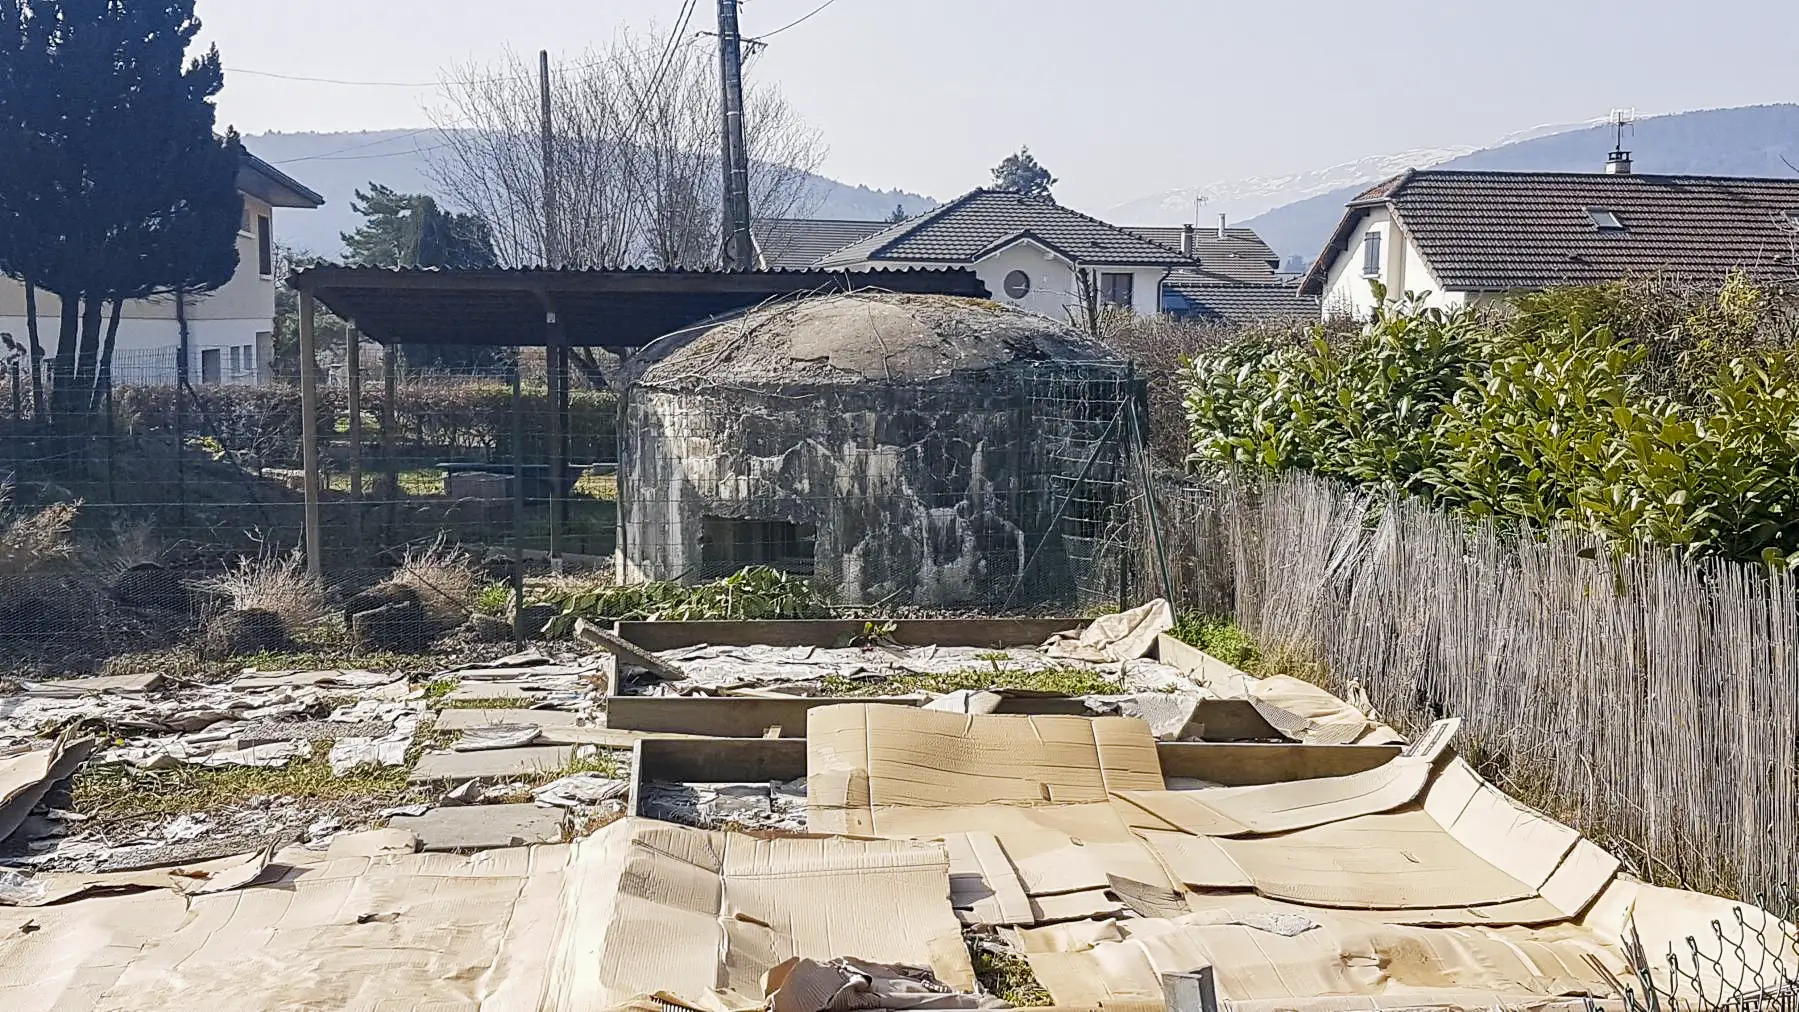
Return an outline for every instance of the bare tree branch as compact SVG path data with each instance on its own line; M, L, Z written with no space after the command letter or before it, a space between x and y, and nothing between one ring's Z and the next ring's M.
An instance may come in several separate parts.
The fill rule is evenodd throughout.
M721 262L722 176L719 161L721 116L715 52L695 39L678 43L664 64L665 45L653 30L644 38L625 33L551 76L561 267L636 265L710 267ZM492 225L497 256L510 267L543 263L542 156L539 134L538 77L532 65L511 53L499 67L455 67L446 79L447 104L433 114L446 139L429 168L448 201L480 215ZM751 151L751 204L760 218L803 216L817 206L812 175L825 153L817 131L806 125L774 86L752 84L746 95L746 139Z

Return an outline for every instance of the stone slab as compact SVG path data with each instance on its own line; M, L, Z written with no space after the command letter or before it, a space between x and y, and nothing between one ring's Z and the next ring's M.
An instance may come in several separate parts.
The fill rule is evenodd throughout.
M447 702L460 702L496 699L544 701L559 694L566 696L578 692L581 687L572 682L563 687L550 683L525 683L473 681L461 684L444 697Z
M397 816L390 820L389 828L409 832L418 839L420 850L459 852L561 842L564 832L564 813L558 809L542 808L532 804L508 804L436 808L419 817Z
M574 746L557 745L474 752L427 753L421 757L408 778L414 784L499 780L561 771L571 763Z
M570 711L531 709L445 709L438 714L436 727L441 730L466 730L471 728L499 724L533 724L546 729L553 727L572 727L578 723L579 715Z

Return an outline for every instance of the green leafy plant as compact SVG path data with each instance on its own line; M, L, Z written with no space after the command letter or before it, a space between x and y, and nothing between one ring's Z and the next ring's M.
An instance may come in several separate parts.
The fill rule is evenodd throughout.
M667 581L631 585L578 587L562 590L537 602L555 605L559 611L546 628L546 634L556 638L570 633L577 619L685 621L716 620L764 620L820 618L829 615L828 601L809 581L767 567L749 567L724 578L692 586Z
M1591 532L1621 551L1643 540L1679 548L1694 557L1799 561L1799 364L1782 296L1735 275L1707 292L1625 284L1548 291L1520 297L1511 312L1487 315L1422 308L1409 298L1384 304L1358 335L1331 341L1321 331L1304 347L1235 344L1193 361L1186 400L1197 466L1267 471L1305 470L1360 485L1415 495L1508 528L1565 528Z

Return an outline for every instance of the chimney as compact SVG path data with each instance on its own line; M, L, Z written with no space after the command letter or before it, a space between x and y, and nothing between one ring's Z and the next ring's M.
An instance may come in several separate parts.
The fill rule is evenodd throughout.
M1218 226L1217 235L1218 239L1223 240L1227 238L1227 215L1221 212L1218 217Z
M1196 229L1194 225L1184 224L1182 228L1181 247L1182 254L1190 258L1195 255L1196 245Z
M1631 152L1620 149L1616 149L1608 154L1605 169L1605 174L1622 175L1628 175L1632 173L1632 161Z

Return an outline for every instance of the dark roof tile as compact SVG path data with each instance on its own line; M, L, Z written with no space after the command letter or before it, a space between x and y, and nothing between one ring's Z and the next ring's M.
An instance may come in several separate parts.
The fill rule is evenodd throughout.
M1271 320L1316 322L1321 316L1320 300L1315 296L1302 295L1297 287L1291 284L1220 281L1216 276L1197 271L1177 270L1163 284L1164 308L1185 319L1237 324Z
M752 233L764 268L773 270L809 268L830 253L867 237L886 228L888 223L877 221L814 219L766 219L753 222Z
M904 261L938 263L967 263L997 245L1028 234L1083 262L1099 265L1140 266L1178 266L1194 262L1175 250L1049 201L1004 191L976 190L931 211L886 228L834 252L819 261L820 267L839 267L870 261Z
M1354 201L1304 285L1306 291L1320 294L1330 262L1347 250L1366 207L1386 205L1427 262L1445 291L1500 291L1603 282L1637 274L1671 272L1684 277L1716 277L1737 269L1762 278L1791 278L1799 266L1799 227L1791 215L1799 214L1799 179L1423 170L1396 177ZM1624 228L1599 229L1589 211L1592 207L1613 212Z

